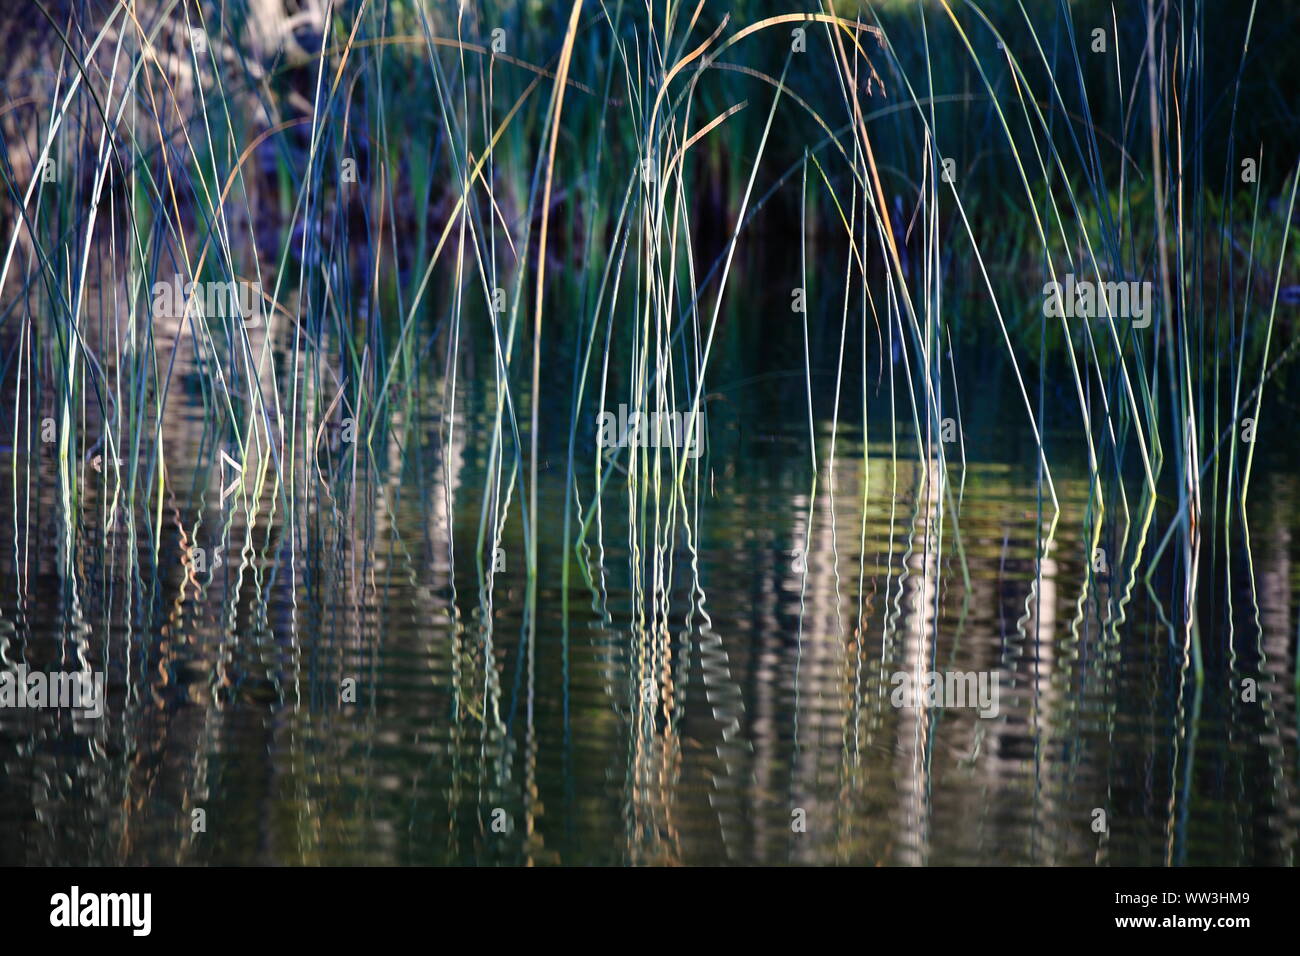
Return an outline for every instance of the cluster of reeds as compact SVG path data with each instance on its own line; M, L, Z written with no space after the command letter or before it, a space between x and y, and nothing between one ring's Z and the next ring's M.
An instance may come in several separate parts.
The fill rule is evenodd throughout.
M495 557L507 541L522 541L527 634L535 630L540 580L556 575L565 613L575 570L600 599L591 547L614 502L627 535L644 720L671 702L669 622L682 606L680 561L692 562L709 468L710 377L726 305L764 279L736 265L757 246L779 244L798 280L765 294L802 327L813 501L835 477L835 438L843 414L927 467L917 495L928 502L927 547L965 567L960 516L968 430L957 386L962 356L979 349L1033 431L1041 477L1039 561L1054 550L1060 517L1054 462L1082 451L1090 483L1084 556L1108 555L1105 622L1113 635L1136 587L1154 587L1193 673L1202 667L1197 590L1249 535L1246 512L1256 441L1287 428L1264 417L1265 390L1294 354L1279 325L1296 280L1294 129L1275 146L1239 138L1256 50L1285 14L1251 2L1238 36L1209 38L1214 12L1195 0L1123 5L971 2L768 4L569 2L107 2L33 0L3 108L4 259L0 266L0 335L13 579L28 593L44 489L54 487L58 577L71 593L83 586L85 555L117 555L128 578L182 566L181 595L202 592L215 572L190 560L196 542L290 577L322 514L364 538L412 477L434 480L441 547L454 557L452 452L470 442L485 458L474 553L483 661L491 658ZM1065 278L1152 283L1150 326L1104 309L1092 319L1048 315L1043 286ZM596 414L622 402L637 413L679 413L705 437L699 459L674 446L599 448ZM203 308L202 283L257 289L257 315ZM473 434L458 400L462 376L491 375L490 400ZM544 473L562 471L562 511L543 541ZM810 341L830 329L834 370L815 374ZM817 462L817 428L829 408L830 462ZM160 309L155 290L176 277L184 300ZM418 475L426 448L437 448L443 476ZM696 576L686 614L704 613Z

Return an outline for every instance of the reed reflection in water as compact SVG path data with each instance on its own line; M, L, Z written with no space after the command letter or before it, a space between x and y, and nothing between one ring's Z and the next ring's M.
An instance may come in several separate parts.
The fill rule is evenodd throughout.
M1090 576L1082 529L1088 482L1057 475L1063 518L1048 557L1035 561L1044 532L1033 471L1011 462L969 461L961 488L963 559L944 536L935 469L840 424L833 457L828 424L819 423L818 492L791 460L801 441L798 425L754 435L694 493L690 546L656 552L662 568L648 569L621 507L598 508L566 603L556 573L563 476L546 469L539 516L544 558L535 641L527 639L521 539L506 539L480 564L473 552L490 458L482 406L465 397L459 422L430 413L417 458L382 482L360 477L350 501L323 494L290 517L266 494L250 528L246 503L168 504L160 559L125 560L133 542L115 530L102 558L85 546L61 579L53 488L33 498L30 545L4 561L4 660L54 666L77 654L109 673L108 715L97 722L50 710L0 713L5 862L162 863L960 863L1119 864L1292 862L1297 811L1295 693L1289 674L1292 534L1283 520L1254 542L1259 625L1246 575L1238 575L1237 632L1197 687L1151 593L1121 576ZM895 673L991 672L999 684L998 716L893 699ZM1266 476L1271 516L1296 514L1293 477ZM197 541L207 542L206 571L181 557ZM1257 703L1236 692L1245 676L1258 680ZM1107 833L1093 832L1094 810L1106 811ZM206 831L193 832L194 809L204 810ZM290 549L289 520L306 546Z

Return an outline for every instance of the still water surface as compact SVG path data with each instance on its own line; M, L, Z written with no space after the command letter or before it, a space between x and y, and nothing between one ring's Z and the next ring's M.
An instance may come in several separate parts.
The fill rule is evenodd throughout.
M106 717L82 721L61 710L0 710L0 863L505 864L1293 864L1300 810L1295 681L1297 487L1290 470L1266 463L1253 482L1252 548L1207 584L1206 679L1198 687L1162 599L1177 587L1130 582L1127 569L1087 581L1087 477L1081 464L1053 463L1062 511L1054 546L1038 560L1047 511L1031 444L1016 422L969 430L958 494L963 564L913 442L892 448L888 423L818 419L816 488L799 377L739 379L710 404L710 456L688 495L692 529L656 561L643 552L653 527L629 535L626 483L615 473L563 588L564 440L542 453L536 640L528 641L524 536L510 521L490 590L475 550L491 441L487 378L461 377L451 417L436 408L410 425L418 439L401 472L359 481L352 504L322 489L291 517L267 508L251 532L192 477L220 465L209 442L171 465L159 555L130 566L129 549L152 555L152 544L114 530L108 552L79 545L74 580L60 572L56 481L36 488L21 518L7 515L0 567L0 646L7 665L54 670L85 660L109 675ZM983 671L998 682L998 715L892 699L897 672ZM180 558L180 530L207 545L208 573L189 576ZM592 455L582 448L576 513L592 506ZM171 400L197 436L205 413L179 390ZM652 601L653 580L671 581L666 601ZM1242 700L1242 679L1257 680L1256 700ZM9 497L14 456L5 456L3 484Z

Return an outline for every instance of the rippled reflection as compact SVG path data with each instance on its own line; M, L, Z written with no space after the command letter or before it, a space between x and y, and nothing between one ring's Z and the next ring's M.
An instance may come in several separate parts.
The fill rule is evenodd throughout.
M106 718L84 721L63 710L0 709L0 858L9 863L680 863L1037 864L1292 863L1297 819L1292 536L1297 491L1291 475L1262 475L1267 514L1213 599L1232 600L1232 633L1208 635L1205 681L1197 685L1160 593L1123 569L1088 575L1087 478L1056 472L1061 514L1052 535L1033 468L988 456L967 462L951 500L939 492L938 463L844 425L819 424L815 490L797 425L747 435L689 486L685 526L630 521L624 484L576 504L577 519L590 518L563 589L564 467L550 463L540 495L541 580L535 638L526 625L523 535L492 533L511 484L482 401L466 390L449 415L430 397L405 449L406 467L332 481L327 450L339 437L323 430L320 480L291 514L276 505L272 468L251 457L233 508L207 493L185 502L179 492L223 471L200 417L176 423L156 561L143 526L93 526L100 502L88 501L69 575L59 553L62 531L54 486L38 482L18 504L17 534L3 548L4 665L57 670L85 661L109 674ZM998 716L892 699L892 674L987 671L999 682ZM1258 681L1256 701L1242 700L1242 678ZM1094 809L1105 810L1108 832L1093 832ZM394 436L377 456L403 457Z

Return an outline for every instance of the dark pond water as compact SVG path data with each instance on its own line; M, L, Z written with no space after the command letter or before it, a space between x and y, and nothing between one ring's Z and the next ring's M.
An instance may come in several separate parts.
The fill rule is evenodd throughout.
M196 399L173 395L167 486L156 525L105 530L93 503L84 508L70 573L63 571L58 483L49 460L17 469L6 454L0 570L0 652L7 667L51 672L86 664L107 674L105 714L89 720L62 709L0 708L0 863L551 864L1293 864L1300 811L1295 680L1298 487L1285 458L1264 456L1252 484L1251 541L1202 575L1204 679L1197 683L1180 630L1168 622L1174 578L1089 573L1088 486L1084 456L1063 437L1052 470L1062 513L1044 555L1051 513L1026 427L1005 408L1004 379L967 381L965 461L943 495L935 494L936 463L918 454L900 409L895 446L888 417L815 414L815 487L801 356L778 349L770 371L745 376L723 363L711 379L708 457L685 491L689 522L666 544L653 516L629 524L628 486L618 463L596 510L591 442L581 443L573 527L591 518L564 585L565 439L541 449L536 628L527 626L526 542L517 515L481 565L476 556L484 493L492 471L491 373L460 375L451 407L447 380L433 374L400 469L393 444L376 443L387 474L360 475L346 500L321 485L286 515L267 493L253 526L214 492L225 473ZM996 713L896 694L898 673L980 673L996 683ZM203 546L206 571L182 562L182 541ZM1158 544L1168 507L1160 506L1147 553ZM1136 499L1130 535L1142 535Z

